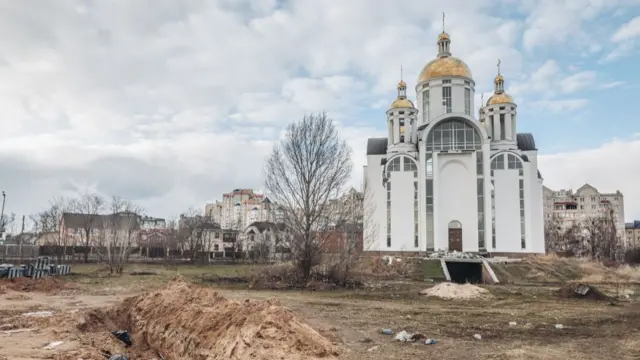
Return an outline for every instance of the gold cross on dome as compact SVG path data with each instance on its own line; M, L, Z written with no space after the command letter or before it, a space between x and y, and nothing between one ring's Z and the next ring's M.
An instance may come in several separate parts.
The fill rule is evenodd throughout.
M502 60L498 59L497 66L498 70L498 74L500 74L500 69L501 61Z

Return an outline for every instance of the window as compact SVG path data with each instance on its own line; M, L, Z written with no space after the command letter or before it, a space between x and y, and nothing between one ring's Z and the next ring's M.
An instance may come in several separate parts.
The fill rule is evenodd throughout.
M494 117L492 114L490 117L489 115L489 120L491 131L491 135L490 133L491 139L495 139L495 134L494 130L495 126L493 125L495 125L493 121Z
M391 172L392 171L401 171L401 157L397 157L393 159L392 159L387 166L387 171Z
M431 153L427 153L426 155L425 153L426 162L425 160L426 177L428 177L432 178L433 176L433 160L432 155Z
M215 233L214 231L214 237L215 239L219 239L220 237L220 233L216 231Z
M445 109L445 113L451 113L452 111L451 86L445 86L442 88L442 92L443 106Z
M491 204L492 212L491 210L492 218L492 247L495 251L496 247L496 238L495 217L495 189L494 182L495 181L491 180Z
M504 154L500 154L495 157L494 158L491 163L491 169L494 170L501 170L505 169L504 156Z
M508 158L508 169L522 169L522 164L519 158L515 155L511 154L507 154ZM522 176L524 172L520 171L519 175Z
M466 120L453 119L444 121L440 123L430 131L427 137L426 150L429 151L454 150L480 150L482 146L482 141L478 133L473 126L469 124Z
M500 114L500 140L505 140L506 138L505 118L505 116L504 114Z
M525 206L524 201L525 203L524 186L524 179L520 177L519 182L519 187L520 209L520 217L521 239L521 248L524 249L526 248L525 221Z
M414 247L418 248L419 244L418 220L419 211L418 210L418 185L417 178L414 182L414 236Z
M423 111L425 115L425 119L428 119L429 113L429 102L430 104L429 95L429 91L428 89L423 92Z
M483 153L480 151L476 152L477 173L477 176L482 176L483 174Z
M485 234L484 221L484 178L480 176L477 180L477 202L478 224L478 244L480 249L484 249L485 247L484 232Z
M405 156L404 159L404 171L417 171L417 165L415 161L411 158L407 156Z
M389 180L386 185L387 185L387 247L391 247L391 183Z
M426 216L427 238L427 251L433 251L434 249L434 202L433 179L427 179L426 182L425 192L426 194Z
M219 251L219 246L218 244L214 244L214 251L217 252Z
M465 114L470 115L471 113L471 92L469 88L465 88Z

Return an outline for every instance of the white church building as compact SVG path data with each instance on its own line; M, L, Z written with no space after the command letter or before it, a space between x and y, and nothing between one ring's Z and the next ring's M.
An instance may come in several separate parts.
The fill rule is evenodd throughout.
M533 136L528 133L517 133L517 105L504 89L504 79L498 68L494 93L480 109L478 120L473 115L475 84L470 69L463 61L452 56L450 50L450 37L444 30L437 39L438 56L424 67L418 78L416 88L417 107L407 98L406 83L401 80L398 85L398 96L387 111L388 136L384 138L369 138L367 145L367 164L364 168L364 180L371 197L373 215L364 220L367 231L374 238L366 240L365 250L381 252L409 252L458 251L482 253L492 255L510 255L544 253L542 178L538 170L537 151Z

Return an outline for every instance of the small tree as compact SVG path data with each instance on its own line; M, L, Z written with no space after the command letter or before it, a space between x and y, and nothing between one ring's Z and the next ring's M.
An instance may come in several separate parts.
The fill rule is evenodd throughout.
M284 222L292 238L291 243L292 254L303 281L309 279L313 265L320 261L326 248L326 244L335 214L329 203L331 199L336 198L348 180L352 169L351 150L345 141L341 140L332 121L324 114L306 116L300 121L289 125L284 139L274 146L264 168L266 188L271 198L282 207Z
M205 220L200 211L194 208L190 208L180 216L178 227L178 240L183 250L187 250L190 254L190 261L195 261L197 252L203 250L204 246L202 230L202 225L204 224Z
M130 201L117 196L113 196L110 203L110 214L105 217L103 224L104 244L106 248L110 273L122 274L125 265L128 259L129 251L131 247L139 229L139 218L142 213L142 209Z

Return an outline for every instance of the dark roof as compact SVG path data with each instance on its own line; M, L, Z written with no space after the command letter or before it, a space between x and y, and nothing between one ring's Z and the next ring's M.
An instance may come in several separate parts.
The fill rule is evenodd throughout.
M131 216L129 213L121 214L106 215L98 214L63 213L63 220L66 228L72 229L97 228L105 226L107 224L116 224L119 226L130 226L139 227L138 216Z
M367 144L367 155L379 155L386 154L387 150L388 139L386 138L369 138Z
M221 226L218 224L214 222L204 222L196 226L196 229L209 230L221 229Z
M518 149L524 151L537 150L535 143L534 136L530 133L518 133L517 136L517 143Z
M262 233L267 230L269 229L273 232L277 231L281 231L285 229L285 224L281 223L277 223L262 221L258 221L260 222L254 222L250 224L247 228L252 227L256 227L260 233Z

